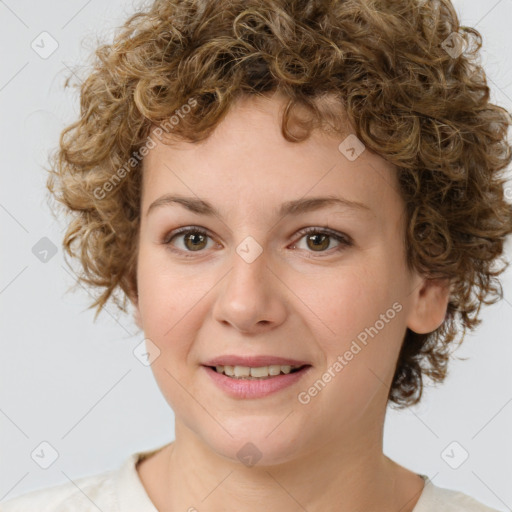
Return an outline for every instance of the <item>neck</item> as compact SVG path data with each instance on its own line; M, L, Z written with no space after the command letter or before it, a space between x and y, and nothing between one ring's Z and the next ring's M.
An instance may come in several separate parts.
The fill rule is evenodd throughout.
M233 460L220 455L214 451L183 423L176 421L176 440L167 446L158 454L159 460L150 482L146 482L148 493L159 510L244 511L276 510L290 512L302 509L313 512L333 509L332 504L336 502L336 511L349 512L368 510L411 512L420 496L424 484L420 477L391 461L382 451L382 429L374 433L370 427L362 437L360 428L351 437L349 432L316 444L312 450L296 453L291 460L277 464L246 466L237 460Z

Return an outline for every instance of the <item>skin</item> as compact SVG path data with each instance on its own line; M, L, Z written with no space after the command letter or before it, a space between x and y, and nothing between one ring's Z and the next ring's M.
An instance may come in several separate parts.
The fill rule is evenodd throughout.
M388 392L406 327L420 333L431 332L443 323L449 292L447 282L431 281L406 270L403 237L405 217L393 165L367 149L352 162L337 149L345 137L316 131L305 142L287 142L280 133L283 98L275 94L264 98L251 96L238 101L209 138L198 144L182 142L168 145L158 142L144 159L137 273L138 296L132 296L138 325L161 352L151 366L158 385L175 414L175 440L136 467L148 495L159 510L234 510L326 511L358 511L412 511L424 486L422 478L384 456L382 439ZM298 384L264 398L248 400L230 398L213 384L200 365L212 357L230 353L248 355L269 354L309 361L313 368ZM299 402L296 396L318 380L363 330L374 324L397 301L402 308L307 405ZM332 195L367 204L369 211L333 206L280 218L275 211L286 200ZM218 208L220 217L194 213L175 203L148 209L150 204L167 193L198 197ZM332 237L318 249L300 229L326 226L351 238L353 246L343 246ZM194 225L206 229L211 237L199 240L200 251L181 233L169 244L173 229ZM254 238L264 251L249 264L235 250L248 235ZM251 468L240 462L236 452L249 441L261 451L261 459Z

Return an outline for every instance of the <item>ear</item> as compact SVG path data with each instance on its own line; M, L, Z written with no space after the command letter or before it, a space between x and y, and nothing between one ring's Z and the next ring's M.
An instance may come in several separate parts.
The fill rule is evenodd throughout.
M407 327L413 331L419 334L429 333L441 326L445 318L451 290L451 281L448 279L434 279L422 278L418 276L413 291L412 306L407 319Z

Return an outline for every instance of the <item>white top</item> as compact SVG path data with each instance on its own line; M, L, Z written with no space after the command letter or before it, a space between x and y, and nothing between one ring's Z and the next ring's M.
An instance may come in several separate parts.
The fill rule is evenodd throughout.
M25 494L0 503L0 512L96 512L100 510L104 512L158 512L145 490L136 469L136 463L159 450L161 447L153 450L137 452L129 456L118 469L76 479L72 482L68 482L50 487L34 490ZM426 475L420 475L425 481L425 486L413 512L498 512L463 493L435 486Z

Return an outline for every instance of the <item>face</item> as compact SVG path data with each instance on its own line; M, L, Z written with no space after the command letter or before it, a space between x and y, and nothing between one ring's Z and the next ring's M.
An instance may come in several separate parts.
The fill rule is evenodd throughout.
M440 303L438 292L427 292L420 277L406 271L404 245L404 206L399 195L393 165L366 149L355 159L348 159L338 145L346 138L316 131L303 143L288 142L281 136L279 111L284 99L274 96L263 99L252 97L240 100L208 139L198 144L181 142L169 146L157 140L144 162L137 272L138 297L134 300L140 324L156 358L151 366L160 389L182 426L214 452L233 459L246 442L254 443L267 463L282 462L351 438L356 444L372 431L378 436L390 384L406 326L423 333L435 329L443 319L443 309L427 305ZM221 387L205 365L211 359L227 355L268 356L306 362L308 366L281 388L263 396L242 396ZM216 212L211 214L199 200L207 203Z

